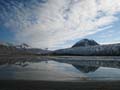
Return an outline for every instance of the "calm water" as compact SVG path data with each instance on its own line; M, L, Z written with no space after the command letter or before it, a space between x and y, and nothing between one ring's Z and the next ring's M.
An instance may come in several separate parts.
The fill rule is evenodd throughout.
M81 65L72 64L64 63L53 61L42 61L40 62L17 62L13 64L6 64L0 65L0 80L9 79L16 80L41 80L64 81L73 81L90 80L120 80L120 74L119 63L106 63L106 64L102 62L96 62L97 64L90 62L92 63L82 63L82 61L81 60Z

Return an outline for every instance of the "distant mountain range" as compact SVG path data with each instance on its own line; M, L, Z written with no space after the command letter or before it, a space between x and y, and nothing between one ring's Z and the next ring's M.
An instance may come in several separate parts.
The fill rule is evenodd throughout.
M35 48L30 48L29 45L25 44L26 43L19 45L15 45L17 46L10 44L6 43L8 44L3 43L5 44L0 44L0 55L3 55L1 54L5 55L8 54L6 55L15 54L30 54L45 55L71 55L86 56L119 56L120 54L120 43L114 44L101 45L95 41L93 40L87 39L83 39L81 40L76 43L71 47L69 48L56 50L54 51L50 51L46 49L47 50Z
M7 43L0 43L0 55L10 55L23 54L21 55L26 54L24 55L31 54L46 54L50 52L49 50L40 49L36 48L30 48L29 45L28 45L24 43L20 45L15 45Z

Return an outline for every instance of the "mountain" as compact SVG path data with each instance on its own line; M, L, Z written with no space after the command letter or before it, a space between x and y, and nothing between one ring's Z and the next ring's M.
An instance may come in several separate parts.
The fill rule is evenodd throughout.
M120 43L116 44L113 44L101 45L97 43L93 40L84 39L78 42L70 48L62 49L54 51L52 54L57 55L72 55L87 56L116 56L120 55Z
M120 43L114 44L101 45L96 42L97 41L86 39L82 39L84 40L81 40L74 44L72 47L64 49L61 49L53 51L46 50L42 49L34 48L30 48L29 45L25 44L17 45L16 46L11 44L0 44L0 55L9 55L13 54L12 55L20 54L24 55L23 54L27 55L26 54L30 55L29 54L45 55L71 55L86 56L120 56Z
M28 48L30 49L26 49L26 51L32 53L36 54L40 54L44 55L49 53L50 52L52 51L42 49L34 48Z
M83 39L77 42L77 43L72 46L72 48L76 47L85 46L92 46L99 45L96 41L87 39Z
M17 53L18 51L15 46L10 45L6 43L0 43L0 55L8 55L9 54L10 55L12 53Z
M40 49L34 48L30 48L30 46L24 43L20 45L15 45L7 43L0 43L0 55L11 55L22 54L26 54L24 55L29 54L46 54L50 52L49 50Z

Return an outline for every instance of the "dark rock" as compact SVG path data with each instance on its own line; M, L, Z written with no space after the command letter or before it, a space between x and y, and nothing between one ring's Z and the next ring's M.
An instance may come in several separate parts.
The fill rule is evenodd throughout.
M87 39L83 39L81 40L72 46L72 48L76 47L87 46L92 46L99 45L96 41Z

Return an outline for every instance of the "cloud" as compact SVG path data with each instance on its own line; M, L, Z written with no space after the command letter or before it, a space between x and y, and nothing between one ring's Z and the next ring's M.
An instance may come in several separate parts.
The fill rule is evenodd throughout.
M20 42L25 42L29 44L34 47L42 48L46 48L55 49L59 47L67 47L69 46L64 44L64 43L70 40L74 40L80 38L82 38L88 35L93 34L108 27L111 27L113 23L120 19L115 15L120 12L120 0L71 0L44 0L43 2L39 2L42 0L31 0L31 2L27 2L27 4L24 3L26 2L17 2L20 0L10 0L12 1L8 4L13 4L13 6L9 5L7 5L10 10L4 9L3 10L4 13L0 15L0 17L6 18L5 22L3 23L6 27L10 28L16 32L16 40Z

